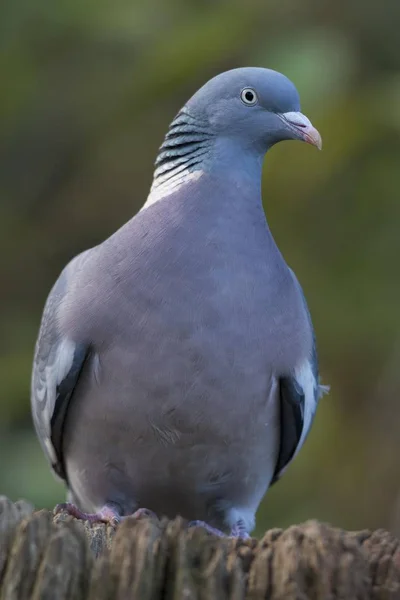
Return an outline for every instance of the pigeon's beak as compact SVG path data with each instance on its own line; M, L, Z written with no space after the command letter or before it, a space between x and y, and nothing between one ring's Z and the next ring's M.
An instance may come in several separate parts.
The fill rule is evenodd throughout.
M313 126L308 118L300 112L286 112L279 115L284 122L291 130L296 132L296 137L306 142L315 146L320 150L322 149L322 141L321 136L317 129Z

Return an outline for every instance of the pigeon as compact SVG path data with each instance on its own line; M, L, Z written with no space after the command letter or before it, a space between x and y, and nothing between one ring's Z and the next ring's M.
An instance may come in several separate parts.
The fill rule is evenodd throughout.
M219 535L248 537L255 526L255 513L268 488L279 479L302 446L312 425L318 402L325 389L319 382L315 337L307 305L298 280L285 261L270 232L262 205L261 180L264 154L282 140L302 140L321 149L321 136L300 110L299 95L293 83L283 74L264 68L246 66L216 75L197 91L174 118L158 153L150 193L139 212L105 241L73 258L62 272L47 298L36 344L31 385L31 406L36 432L54 473L66 483L68 501L56 507L84 520L117 523L129 515L153 514L173 518L179 515L191 526L201 526Z

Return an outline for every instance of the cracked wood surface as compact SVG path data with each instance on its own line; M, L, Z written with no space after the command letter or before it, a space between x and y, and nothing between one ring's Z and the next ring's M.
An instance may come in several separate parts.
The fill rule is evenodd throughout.
M257 599L286 600L363 600L400 600L400 542L385 530L348 532L314 521L291 527L285 530L275 529L268 531L260 540L252 539L244 541L217 538L200 529L187 529L183 519L155 521L148 518L135 520L129 517L116 528L103 524L90 525L63 514L55 515L46 509L34 513L33 507L24 501L13 502L0 496L0 600L161 600L229 600Z

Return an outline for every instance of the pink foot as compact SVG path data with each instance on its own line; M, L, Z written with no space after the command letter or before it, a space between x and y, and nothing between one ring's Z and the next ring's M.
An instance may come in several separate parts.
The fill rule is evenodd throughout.
M243 539L249 539L250 537L242 521L238 521L232 528L230 535L230 537L238 538Z
M195 521L190 521L188 525L189 528L196 527L200 527L204 529L208 532L219 537L225 537L225 535L222 531L218 529L213 527L207 523L203 521L199 520L193 520Z
M148 509L144 508L138 508L132 515L135 519L148 518L157 519L157 517L155 513Z
M197 520L189 522L189 527L201 527L210 533L219 537L227 537L245 539L249 539L249 535L242 521L238 521L232 528L228 537L226 534L203 521Z
M115 527L121 520L121 516L117 510L109 505L105 505L101 510L96 513L86 513L82 511L72 503L61 503L56 506L54 510L55 514L66 512L70 515L78 519L94 523L100 522L109 523Z

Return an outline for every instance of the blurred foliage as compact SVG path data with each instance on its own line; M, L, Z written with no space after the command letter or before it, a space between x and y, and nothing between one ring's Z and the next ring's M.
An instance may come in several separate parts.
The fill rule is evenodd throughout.
M29 389L33 348L45 297L64 264L78 252L103 240L140 208L148 193L155 154L170 121L182 104L208 78L225 69L247 65L267 66L283 71L298 85L305 112L323 134L324 152L294 143L278 145L267 157L264 174L264 196L267 215L278 244L302 282L315 323L323 379L331 384L331 394L322 401L308 442L281 482L272 488L259 511L258 530L314 517L348 528L385 526L400 534L400 461L397 444L400 425L400 274L398 264L400 253L400 141L400 48L398 42L400 3L394 0L380 2L295 0L150 0L146 2L90 0L2 0L0 14L0 493L32 500L38 506L51 506L64 498L63 486L53 479L34 436L30 418Z

